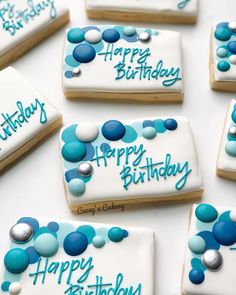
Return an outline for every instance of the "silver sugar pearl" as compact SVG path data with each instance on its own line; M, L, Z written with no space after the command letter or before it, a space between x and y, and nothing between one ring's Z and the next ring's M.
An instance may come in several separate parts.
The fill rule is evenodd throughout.
M92 175L93 173L93 166L89 163L85 162L81 164L80 164L78 168L78 174L82 176L83 177L88 177Z
M228 134L229 132L229 136L230 135L234 137L236 137L236 127L232 126L229 130Z
M214 271L218 271L222 266L223 262L223 258L220 252L216 250L212 249L210 250L206 250L208 251L204 252L202 260L204 265L205 265L208 270Z
M74 68L72 71L73 76L75 77L79 77L81 74L81 69L79 68Z
M10 239L14 242L20 244L27 243L32 238L33 234L33 230L31 226L25 223L19 223L15 225L10 229L9 236L10 234Z
M151 39L151 35L147 32L142 32L141 34L140 32L139 39L139 40L143 42L147 42Z

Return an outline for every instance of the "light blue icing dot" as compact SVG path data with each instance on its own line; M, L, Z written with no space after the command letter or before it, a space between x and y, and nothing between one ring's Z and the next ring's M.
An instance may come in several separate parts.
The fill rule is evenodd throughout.
M74 141L67 143L63 146L62 151L62 155L65 160L71 162L78 162L82 160L86 155L87 152L85 144L81 142L77 141Z
M25 249L25 250L28 255L29 259L29 264L33 264L38 262L40 257L38 253L34 248L34 247L31 246Z
M236 109L234 109L234 111L232 113L231 117L234 123L236 123Z
M10 250L9 250L5 256L4 261L5 266L8 271L14 274L19 274L23 272L27 269L29 264L29 260L28 255L25 250L19 248L15 248Z
M137 32L135 27L131 26L128 26L124 28L123 33L127 36L134 36Z
M83 30L79 28L73 28L69 30L67 34L67 40L72 43L79 43L83 41L84 41L84 34L85 34Z
M14 282L19 282L21 280L21 276L23 275L19 274L15 274L8 272L10 271L5 270L4 275L4 279L5 281Z
M155 125L153 121L149 120L145 120L142 125L144 129L146 127L151 127L155 128Z
M50 231L51 230L47 227L43 227L39 228L37 232L35 234L33 238L34 238L34 240L41 235L45 233L48 233L54 235L56 238L57 236L58 235L54 232Z
M164 125L164 121L160 119L156 119L158 120L154 120L155 128L158 134L159 133L163 133L167 130Z
M67 55L69 56L66 56L65 60L66 64L70 66L71 67L77 67L81 64L80 63L76 61L72 55Z
M76 196L81 196L85 193L86 189L86 186L84 181L80 179L74 178L76 179L72 179L69 183L68 186L69 190L72 195L78 197Z
M59 231L57 233L57 237L60 247L62 247L64 242L65 237L70 233L75 231L75 227L72 224L68 223L60 223L59 226Z
M87 44L93 47L96 52L97 53L101 52L104 47L104 42L102 41L98 42L100 43L92 44L85 42L85 44Z
M74 78L74 76L72 72L73 71L67 71L64 73L65 77L69 79Z
M234 141L230 141L226 143L225 150L228 155L232 157L236 157L236 142Z
M201 221L207 223L212 222L217 219L218 213L217 211L212 205L208 204L200 204L196 209L195 214L197 218Z
M88 63L92 61L96 56L96 52L94 48L90 45L86 44L82 44L75 47L75 49L73 51L73 56L75 60L81 63Z
M193 258L191 261L191 264L192 268L198 269L202 269L200 270L204 271L206 270L206 268L203 264L201 260L197 258Z
M96 236L102 236L105 240L107 244L108 242L109 244L110 240L108 236L108 229L104 227L100 227L102 228L97 228L96 231Z
M111 228L108 232L108 236L111 241L116 242L121 242L124 238L124 232L121 228L117 227L115 227Z
M1 288L3 292L8 292L9 290L10 284L12 284L8 281L5 281L1 284Z
M226 61L220 61L217 65L217 69L222 72L227 72L230 68L230 63Z
M221 58L223 58L227 56L228 52L225 48L219 47L217 50L217 56Z
M124 137L123 135L122 141L126 143L130 143L134 142L137 138L138 135L137 134L134 128L130 126L125 125L127 126L125 126L126 130Z
M42 256L45 257L50 257L54 256L57 252L59 248L59 244L56 238L52 234L48 233L45 233L41 235L35 240L34 245L35 250Z
M143 137L149 140L153 139L155 138L157 133L156 134L156 129L152 127L147 127L145 128L144 128L142 133Z
M109 149L110 151L110 147L111 148L109 144L105 143L104 143L100 145L100 150L104 153L106 153Z
M47 226L50 231L53 232L57 232L59 229L59 224L56 222L49 222Z
M63 130L61 137L64 142L67 143L73 141L77 141L77 138L75 134L75 131L78 125L77 124L73 124L75 125L72 125Z
M225 27L221 27L217 29L216 28L215 35L214 33L216 39L220 40L221 41L228 41L230 39L231 35L231 33L229 29Z
M34 234L39 228L39 221L38 223L37 219L30 217L24 217L20 219L16 222L19 223L25 223L29 225L33 228Z
M96 236L94 237L92 242L94 247L98 248L102 248L105 244L106 243L104 237L100 236Z
M199 236L195 236L191 238L188 243L189 248L193 253L197 254L201 254L205 251L206 247L206 244L203 238Z
M85 234L88 240L88 243L91 244L96 234L95 230L92 226L88 225L84 225L80 226L77 230L77 231L82 233Z

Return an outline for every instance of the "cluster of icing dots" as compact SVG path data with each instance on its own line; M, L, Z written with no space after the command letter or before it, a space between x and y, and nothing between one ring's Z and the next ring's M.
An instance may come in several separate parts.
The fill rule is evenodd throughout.
M21 291L22 287L19 281L14 281L16 275L18 275L26 271L29 265L37 263L41 257L51 257L55 256L60 248L63 248L66 254L73 257L78 256L84 253L90 244L96 248L100 248L104 247L106 243L112 242L117 243L121 242L128 237L128 232L120 227L113 227L109 229L105 228L99 228L95 229L93 226L85 224L76 228L72 225L64 223L51 222L46 226L40 227L39 223L36 219L29 217L24 217L19 220L11 229L9 233L12 244L13 242L11 249L6 254L4 258L4 265L9 274L13 275L13 281L4 281L1 285L1 290L12 295L18 295Z
M236 157L236 105L234 105L234 108L232 114L231 113L232 124L228 131L228 139L226 143L225 150L228 155L232 157Z
M79 67L80 64L89 63L95 59L97 54L102 50L104 46L104 42L108 43L113 44L117 42L122 39L126 40L128 42L149 42L152 35L158 35L157 31L150 30L148 29L138 32L138 29L132 26L119 26L103 28L100 28L93 26L89 27L81 28L73 28L69 30L67 34L67 38L68 44L72 45L72 52L66 56L65 61L67 66L72 68L69 70L65 70L65 77L69 79L81 76L82 73Z
M75 168L69 169L65 174L65 178L68 183L68 188L71 194L76 197L82 196L86 191L86 183L89 182L94 172L94 168L90 161L92 160L95 154L95 148L97 145L96 141L100 141L100 149L103 153L107 153L111 148L110 143L120 140L128 144L134 142L138 136L141 136L147 140L151 140L155 138L158 133L163 133L167 131L174 131L178 128L178 124L176 120L172 118L164 120L160 119L154 120L146 120L140 124L139 128L129 125L125 125L121 122L117 120L109 120L99 127L95 124L90 122L86 122L67 127L63 132L61 136L63 142L65 143L62 148L61 152L65 161L75 165ZM141 129L141 133L138 135L137 129Z
M232 65L236 65L236 22L224 22L218 24L214 33L215 38L220 42L220 45L217 47L216 54L219 59L217 66L218 70L222 72L226 72L229 71Z
M192 268L189 274L189 278L192 283L197 285L203 283L205 279L205 271L219 271L223 266L223 257L219 250L221 246L231 246L236 243L236 211L227 211L220 215L216 209L212 205L206 204L202 204L196 207L195 214L198 223L207 224L212 226L212 231L202 231L198 233L189 240L188 244L189 248L195 257L191 261Z

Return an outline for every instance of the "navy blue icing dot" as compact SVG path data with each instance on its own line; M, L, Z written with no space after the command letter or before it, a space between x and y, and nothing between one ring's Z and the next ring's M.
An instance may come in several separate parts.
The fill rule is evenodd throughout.
M91 176L89 177L83 177L78 174L78 169L76 168L69 170L65 172L65 178L68 183L73 179L77 178L82 180L86 183L90 181L91 180Z
M214 34L216 39L222 41L227 41L229 40L231 36L231 31L227 28L223 27L219 27L221 28L216 29L215 34Z
M96 53L96 52L94 48L90 45L86 44L83 44L76 46L73 51L73 55L74 59L81 63L88 63L95 59Z
M83 41L84 41L84 34L85 34L83 30L79 28L73 28L69 30L67 36L67 40L72 43L79 43Z
M74 78L74 76L72 72L73 71L67 71L64 73L65 77L69 79Z
M189 274L189 278L192 283L198 285L202 283L203 283L204 279L205 279L205 275L203 271L200 269L192 269Z
M31 226L34 232L34 233L38 231L39 227L39 223L35 218L29 217L24 217L20 219L16 222L19 223L25 223Z
M28 255L29 259L29 264L34 264L38 262L40 257L36 250L35 251L34 247L30 246L32 247L29 247L26 249L25 250Z
M78 232L73 232L69 234L68 234L65 239L63 245L65 251L68 255L73 256L77 256L82 254L83 253L84 253L88 246L88 240L85 234Z
M164 121L164 125L167 130L173 131L177 129L178 125L176 120L174 119L168 119Z
M71 162L78 162L82 160L86 155L87 151L85 145L81 142L77 141L74 141L67 143L63 146L62 151L62 155L65 160Z
M104 153L105 153L111 149L109 148L111 148L109 144L105 143L104 143L100 145L100 150Z
M47 226L50 231L53 232L57 232L59 229L59 224L56 222L52 222L48 223L48 226Z
M219 221L213 225L213 234L215 239L222 245L226 246L230 246L236 243L236 226L233 222L225 221Z
M228 49L231 53L236 54L236 41L231 41L233 42L229 42L227 48L228 46Z
M143 128L150 127L156 128L155 127L155 125L153 121L149 120L145 120L143 123Z
M84 143L84 144L86 148L87 152L84 158L83 157L83 161L88 161L92 160L95 154L95 150L92 144L90 143Z
M197 236L199 236L203 238L206 244L206 250L213 249L218 250L220 249L220 245L215 239L212 232L208 231L202 231L197 234Z
M222 28L228 28L229 22L222 22L218 24L217 25L216 27L217 29Z
M126 129L124 125L120 122L116 120L108 120L102 127L102 133L105 138L111 141L115 141L119 140L125 135Z
M109 43L113 43L117 42L120 38L120 34L117 30L113 29L108 29L104 31L102 35L103 40Z

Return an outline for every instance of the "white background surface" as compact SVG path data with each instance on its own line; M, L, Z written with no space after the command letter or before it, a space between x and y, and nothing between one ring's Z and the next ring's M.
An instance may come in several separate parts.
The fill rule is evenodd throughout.
M215 21L235 20L236 0L202 0L199 20L197 26L153 25L143 25L147 27L178 30L182 32L183 40L185 84L185 99L183 105L137 105L98 103L74 101L70 101L63 97L61 82L62 51L64 39L64 28L53 36L19 59L13 66L38 87L58 108L63 113L65 124L76 121L93 120L121 119L166 115L183 115L189 118L192 126L198 151L205 189L203 202L211 202L217 205L236 206L236 183L218 178L215 174L217 152L227 107L234 94L214 92L209 88L208 60L209 38L211 23ZM188 223L188 217L192 203L164 206L154 206L133 211L107 213L103 215L87 216L75 216L68 210L64 195L59 153L58 132L39 146L0 177L0 201L1 239L7 238L9 229L14 223L18 217L25 216L47 217L110 223L138 226L152 227L156 233L156 266L155 295L180 295L181 275ZM83 0L57 0L63 2L71 8L71 25L82 26L99 22L86 20Z

